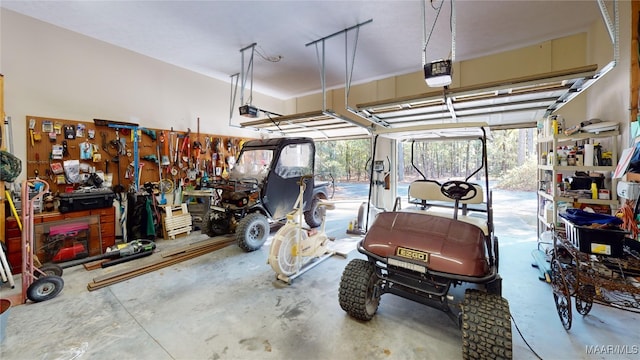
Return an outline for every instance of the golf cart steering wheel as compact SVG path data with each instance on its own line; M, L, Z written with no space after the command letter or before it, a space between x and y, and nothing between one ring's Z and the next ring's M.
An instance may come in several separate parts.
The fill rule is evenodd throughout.
M477 189L472 184L464 181L448 181L441 185L440 192L449 198L456 200L467 200L471 199L477 195Z

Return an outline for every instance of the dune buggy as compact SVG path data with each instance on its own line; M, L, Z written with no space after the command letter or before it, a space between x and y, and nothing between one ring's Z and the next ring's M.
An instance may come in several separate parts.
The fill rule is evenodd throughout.
M440 309L448 314L461 327L463 359L481 359L512 358L512 342L509 304L502 296L502 280L498 272L498 238L494 235L491 198L488 176L485 127L480 124L454 125L447 129L432 130L422 133L412 131L412 164L422 178L411 183L408 192L408 207L401 210L401 200L397 199L393 210L380 212L356 248L367 259L355 258L347 265L342 275L339 290L339 301L341 308L354 318L366 321L371 320L377 311L383 294L389 293ZM421 137L446 136L452 131L456 138L475 143L475 148L467 148L459 153L471 163L470 170L460 178L441 182L436 179L427 179L426 172L415 165L413 153ZM474 177L484 178L482 186L471 182ZM471 160L473 154L477 154L477 160ZM436 159L426 159L430 163Z
M315 182L313 177L314 171L315 144L311 138L300 138L280 138L246 141L243 146L228 180L214 184L213 202L206 217L206 232L211 236L235 232L239 247L248 252L257 250L264 244L270 232L270 221L280 221L285 219L287 214L292 211L298 195L298 182L303 175L310 175L304 195L304 221L311 227L318 227L322 222L322 216L318 208L318 201L328 198L328 182Z

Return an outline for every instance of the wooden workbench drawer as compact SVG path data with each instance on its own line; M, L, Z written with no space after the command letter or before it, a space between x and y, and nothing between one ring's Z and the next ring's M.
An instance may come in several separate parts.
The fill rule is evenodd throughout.
M101 234L103 238L106 236L111 236L111 235L115 236L115 222L101 222Z
M104 216L115 215L115 207L112 206L112 207L96 209L90 210L92 216L93 215L97 215Z
M22 238L19 232L17 236L7 237L6 244L8 253L21 253L22 239Z
M108 235L102 237L102 249L103 253L105 253L108 247L114 246L116 241L115 240L115 235Z
M64 214L64 219L69 219L81 217L86 217L92 215L91 211L86 210L88 211L83 211L69 212Z
M34 215L33 219L35 224L44 223L42 222L60 221L66 219L63 215L58 212L53 212L51 213L43 213Z
M11 253L7 254L7 259L11 268L12 275L13 274L17 274L22 272L22 254L23 253L20 252L16 253Z

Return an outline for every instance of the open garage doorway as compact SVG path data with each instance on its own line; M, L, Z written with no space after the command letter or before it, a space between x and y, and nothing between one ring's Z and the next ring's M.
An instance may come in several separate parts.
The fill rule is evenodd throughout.
M508 224L522 223L531 227L534 238L537 214L536 195L537 186L536 171L538 157L535 144L537 128L522 128L520 129L491 130L487 142L487 149L489 181L493 196L494 214L497 222ZM408 184L417 179L423 178L421 172L427 177L441 182L463 178L471 174L477 168L471 165L479 158L479 148L474 146L468 141L444 141L415 142L413 155L415 168L412 164L411 143L398 143L398 197L406 200ZM484 170L474 175L471 180L480 184L484 182ZM455 162L462 157L451 155L455 153L464 153L469 160L465 162Z
M502 230L509 228L508 234L513 234L514 227L518 229L520 236L511 238L505 237L502 243L530 241L533 247L536 240L537 189L536 168L537 164L536 141L537 131L534 127L520 129L491 130L487 148L488 153L490 186L492 191L494 210L494 219L497 235L501 235ZM371 163L371 138L354 140L316 141L316 173L320 180L333 180L335 184L334 200L340 202L348 202L353 204L353 217L357 212L357 205L368 201ZM476 169L472 161L454 162L451 153L456 152L464 152L470 158L477 157L478 147L473 147L469 141L448 141L415 144L414 155L418 170L411 165L411 142L397 142L397 175L396 192L404 207L408 206L408 186L413 181L422 178L421 172L429 178L442 182L467 176ZM389 158L373 166L381 166L381 172L373 172L374 182L384 181L383 173L388 172L393 163ZM393 205L392 201L386 201L385 206L390 209ZM483 183L484 178L473 178L474 182ZM378 189L374 187L372 191L372 197ZM476 175L482 176L484 171Z

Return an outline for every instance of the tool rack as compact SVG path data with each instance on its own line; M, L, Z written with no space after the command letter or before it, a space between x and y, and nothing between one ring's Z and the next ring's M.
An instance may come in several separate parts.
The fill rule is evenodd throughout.
M600 229L576 225L563 218L565 229L554 229L553 250L551 261L551 283L557 312L565 329L570 330L572 323L572 296L575 309L580 315L587 315L591 310L594 302L600 304L624 310L640 313L640 247L634 239L626 238L627 232L615 229Z
M111 175L111 185L120 185L138 190L139 185L149 182L158 182L160 176L176 186L181 183L190 185L197 183L196 178L205 177L210 181L218 180L228 172L245 139L204 133L198 131L150 128L118 121L94 119L93 121L63 119L30 115L26 117L27 133L27 150L26 173L28 178L38 177L49 181L53 192L64 192L80 186L65 179L65 174L55 171L62 168L65 160L78 160L83 169L81 173L86 175L95 172ZM92 158L83 158L82 147L88 143L92 148ZM62 155L53 152L56 145L62 146L64 150Z

